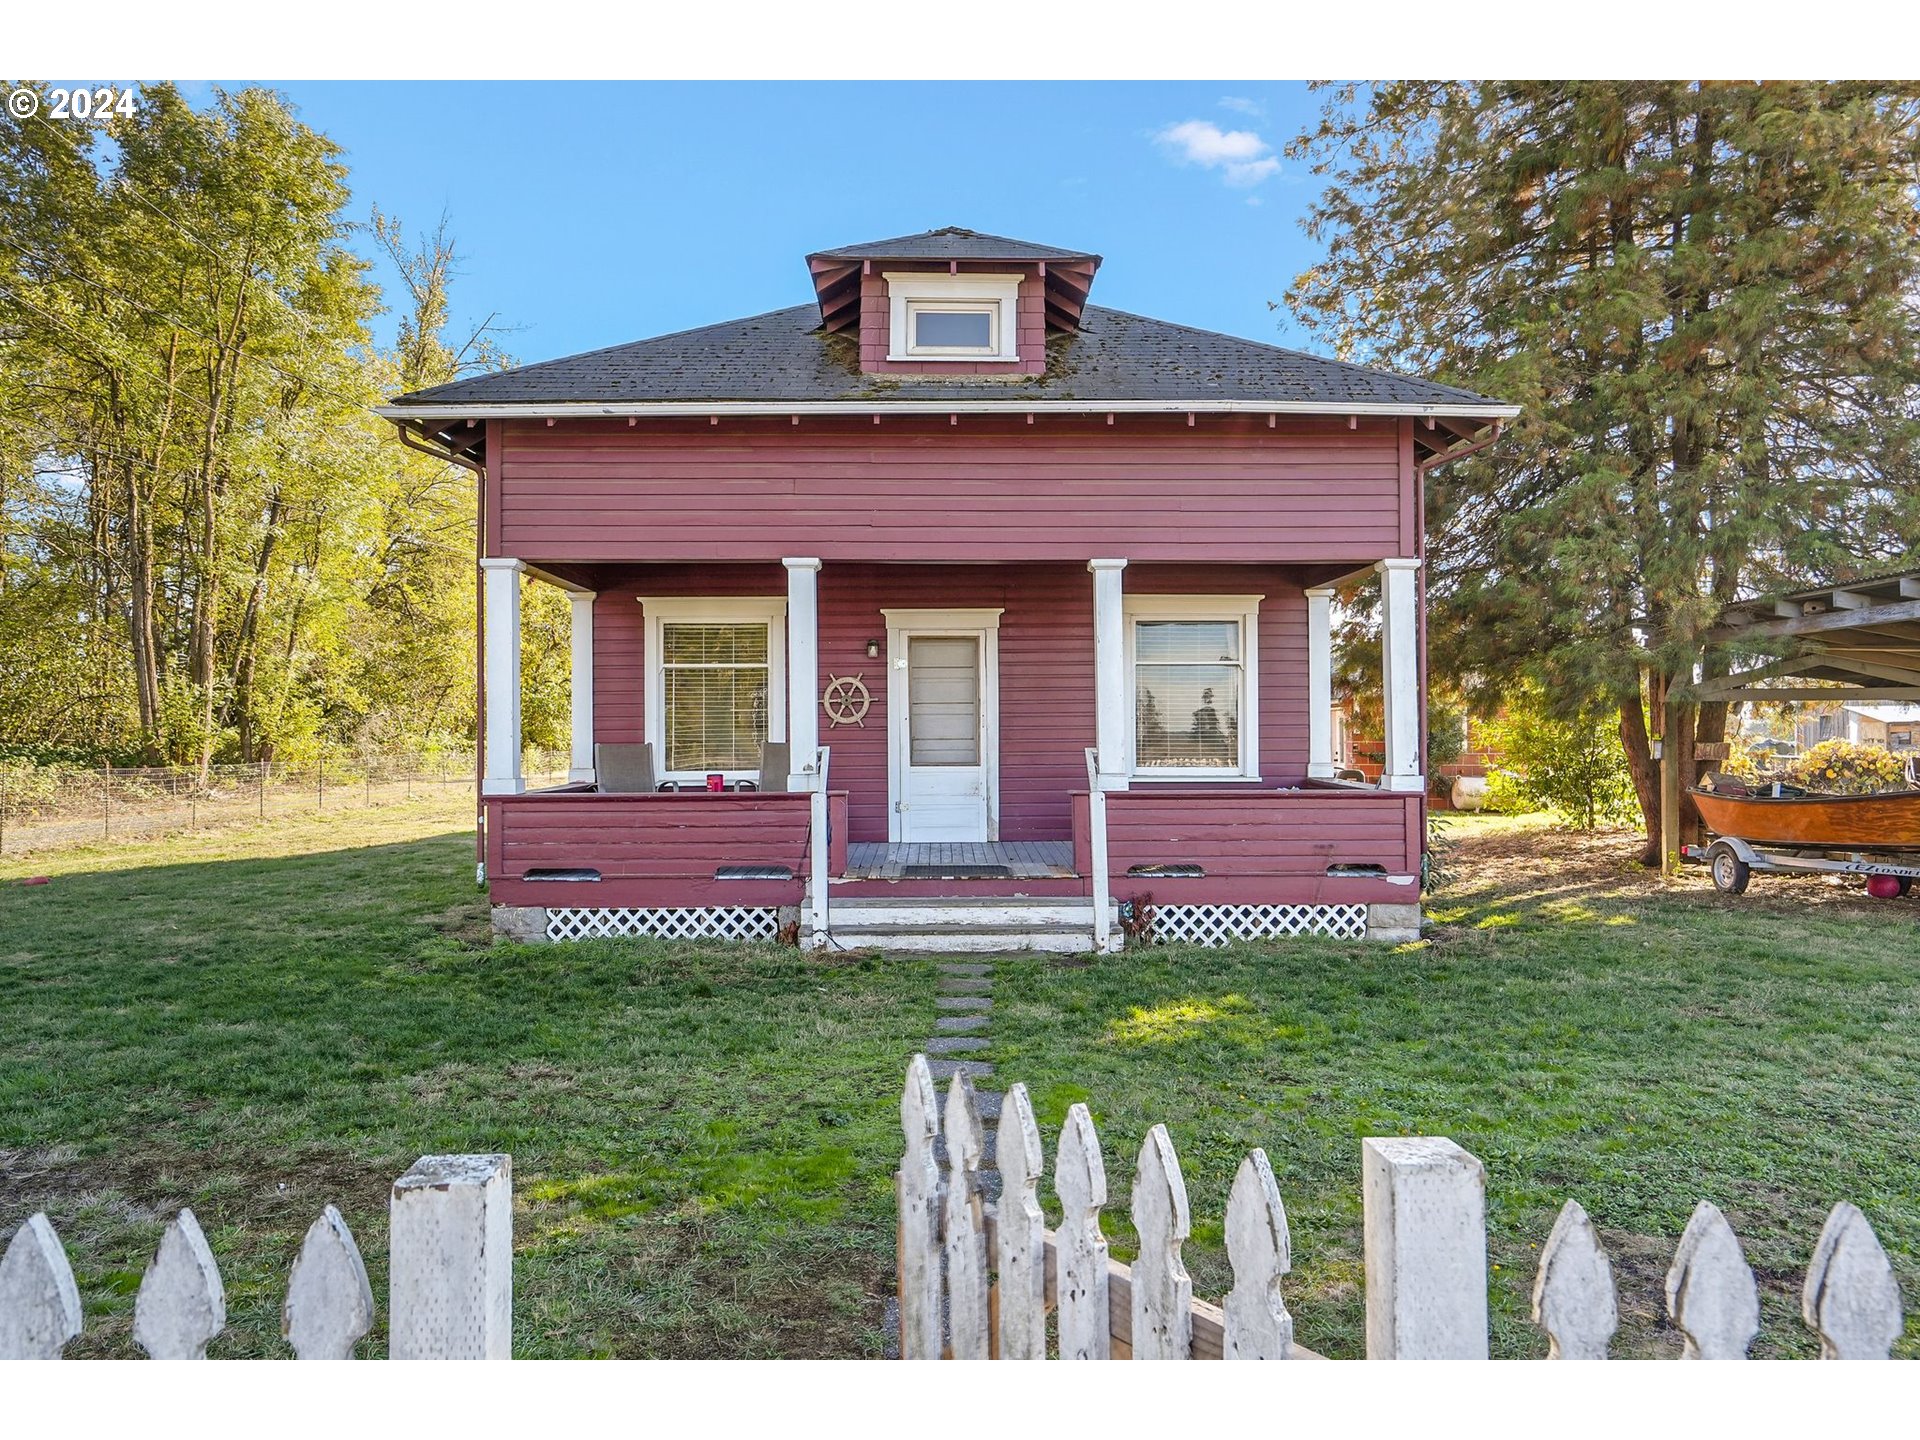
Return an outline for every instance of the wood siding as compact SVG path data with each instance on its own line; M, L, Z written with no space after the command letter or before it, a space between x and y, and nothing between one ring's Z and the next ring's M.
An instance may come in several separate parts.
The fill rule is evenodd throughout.
M864 725L831 726L822 715L821 742L831 747L830 785L850 793L849 838L856 842L887 840L890 802L887 743L886 621L881 612L890 608L1002 608L999 639L1000 839L1065 840L1071 835L1070 794L1085 785L1084 748L1094 742L1092 579L1083 566L1030 564L993 566L827 565L820 570L820 681L859 674L874 698ZM1305 604L1300 586L1278 567L1135 565L1125 572L1130 594L1263 593L1259 622L1261 780L1268 786L1298 783L1306 769ZM644 620L637 596L719 596L785 593L786 574L778 564L646 567L602 584L595 605L595 739L604 743L644 740ZM1232 794L1245 784L1222 783L1212 793ZM867 658L867 642L878 641L880 657Z
M1107 795L1107 814L1111 883L1117 897L1149 892L1157 903L1418 903L1417 887L1380 879L1327 875L1329 866L1379 865L1390 876L1418 876L1422 844L1423 796L1412 794L1314 789L1256 792L1232 796L1181 789L1136 789ZM1077 868L1085 872L1090 856L1085 790L1074 795ZM1131 866L1198 864L1206 873L1200 877L1130 876Z
M709 795L699 793L606 795L555 789L487 799L488 871L494 904L551 906L744 905L792 904L800 900L807 867L810 807L808 795L777 793ZM716 880L719 866L780 865L792 871L791 881ZM528 871L582 869L599 871L599 881L529 880ZM841 864L844 868L844 843L836 842Z
M1381 557L1411 554L1417 544L1411 423L1387 419L1304 419L1212 414L1162 415L1034 416L849 416L666 418L641 421L495 422L489 476L492 553L541 562L762 561L783 555L817 555L828 561L1079 560L1115 555L1142 562L1363 565Z

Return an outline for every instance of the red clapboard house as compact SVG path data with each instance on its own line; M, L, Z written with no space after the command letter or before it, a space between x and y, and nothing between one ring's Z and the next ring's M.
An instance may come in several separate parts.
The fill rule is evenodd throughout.
M951 228L807 256L815 298L804 305L409 393L383 409L409 443L468 464L482 476L484 860L498 928L517 937L797 934L803 944L1075 948L1302 933L1402 937L1416 931L1423 836L1422 476L1432 467L1489 442L1516 409L1476 393L1089 305L1100 256ZM1330 734L1329 612L1333 585L1376 570L1383 588L1387 753L1379 785L1336 781ZM573 600L573 767L568 785L530 791L520 771L519 608L524 584L560 586Z

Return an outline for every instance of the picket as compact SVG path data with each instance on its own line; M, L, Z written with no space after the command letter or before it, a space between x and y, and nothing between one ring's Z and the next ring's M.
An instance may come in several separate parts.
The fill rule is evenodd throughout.
M1140 1150L1132 1196L1131 1214L1138 1238L1138 1255L1132 1270L1132 1347L1134 1359L1189 1359L1192 1345L1192 1283L1181 1256L1181 1246L1191 1233L1189 1203L1178 1159L1165 1126L1158 1123L1151 1128Z
M1044 1161L1042 1143L1026 1085L1018 1082L1010 1087L1003 1098L997 1141L997 1164L1003 1178L996 1239L998 1359L1046 1359L1046 1274L1045 1219L1037 1194Z
M372 1327L374 1312L371 1285L358 1247L340 1212L330 1203L308 1230L292 1270L283 1311L282 1333L300 1360L352 1359L355 1345Z
M1235 1283L1225 1300L1225 1359L1289 1359L1292 1348L1293 1323L1282 1296L1281 1279L1291 1268L1290 1236L1285 1212L1268 1159L1263 1149L1256 1148L1242 1161L1232 1186L1226 1214L1225 1239Z
M1064 1214L1057 1236L1057 1325L1061 1360L1103 1360L1111 1357L1111 1321L1109 1309L1109 1248L1100 1228L1099 1212L1107 1200L1106 1177L1100 1143L1088 1109L1083 1103L1074 1103L1066 1115L1056 1153L1054 1186Z
M1563 1206L1542 1251L1532 1297L1532 1318L1550 1337L1549 1360L1604 1360L1619 1322L1611 1265L1586 1210L1571 1198Z
M1832 1209L1819 1238L1803 1288L1803 1317L1821 1338L1822 1359L1887 1359L1904 1326L1898 1289L1889 1259L1865 1216L1851 1203L1841 1202Z
M984 1150L984 1132L970 1076L956 1072L951 1081L944 1115L948 1163L943 1229L948 1285L951 1352L954 1359L985 1359L990 1357L989 1286L984 1218L978 1173Z
M0 1260L0 1360L59 1359L66 1344L81 1333L82 1308L76 1283L62 1244L45 1213L36 1213L20 1226Z
M1683 1233L1665 1283L1669 1315L1684 1337L1682 1360L1743 1360L1760 1327L1757 1285L1735 1235L1720 1209L1704 1199L1697 1205Z
M137 1292L133 1339L156 1360L204 1360L207 1346L225 1326L225 1298L217 1265L198 1222L191 1209L182 1209L166 1230Z
M939 1359L942 1347L942 1287L939 1200L940 1180L933 1147L939 1130L938 1104L926 1056L916 1053L910 1064L900 1110L905 1149L896 1181L899 1217L897 1242L901 1317L900 1350L905 1359Z

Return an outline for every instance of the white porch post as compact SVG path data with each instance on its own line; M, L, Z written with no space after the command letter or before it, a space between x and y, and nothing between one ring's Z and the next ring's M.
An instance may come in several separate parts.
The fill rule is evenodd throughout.
M1124 559L1093 559L1088 566L1094 580L1094 604L1097 788L1105 792L1128 789L1125 634L1123 608L1123 572L1128 562Z
M485 764L481 793L488 795L517 794L526 790L522 773L521 676L520 653L521 629L520 585L525 565L517 559L487 558L481 560L485 600L484 685L486 708Z
M569 781L590 782L595 779L594 747L594 679L593 674L595 593L590 591L570 592L572 626L571 665L571 692L572 748Z
M1307 610L1307 646L1309 725L1308 729L1309 747L1307 774L1309 778L1332 778L1335 774L1332 738L1331 614L1334 591L1330 588L1312 588L1305 591Z
M817 558L784 558L788 581L787 639L788 649L787 678L788 687L787 726L790 760L789 791L810 791L818 788L817 755L819 746L818 657L818 574L822 562ZM815 839L824 845L824 836Z
M1382 644L1385 735L1385 766L1381 787L1388 790L1419 793L1425 788L1420 750L1421 714L1417 580L1420 561L1412 558L1391 558L1380 561L1377 567L1382 577Z

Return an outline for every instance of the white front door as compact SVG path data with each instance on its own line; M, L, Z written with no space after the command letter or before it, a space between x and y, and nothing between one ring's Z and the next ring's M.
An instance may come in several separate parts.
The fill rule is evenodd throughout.
M911 624L890 628L889 731L894 812L891 838L898 843L987 842L997 834L996 694L997 625L974 628L959 625Z

